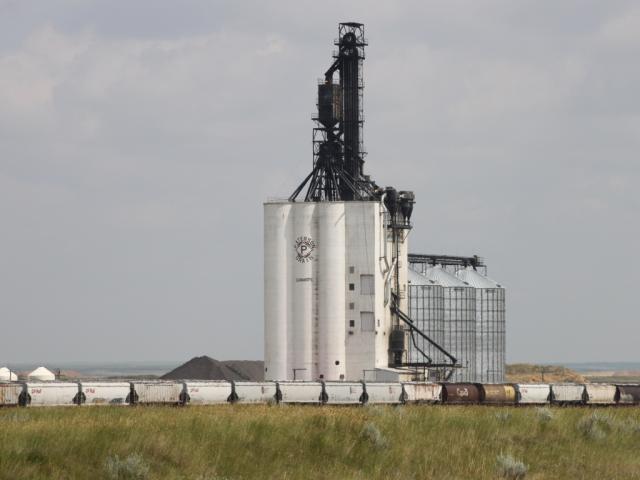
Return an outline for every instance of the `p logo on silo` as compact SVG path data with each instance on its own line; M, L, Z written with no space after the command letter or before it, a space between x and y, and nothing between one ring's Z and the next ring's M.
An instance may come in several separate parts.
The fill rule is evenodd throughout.
M313 259L312 253L316 246L315 242L310 238L312 237L302 236L297 238L294 246L296 253L296 260L301 263L306 263L312 261Z

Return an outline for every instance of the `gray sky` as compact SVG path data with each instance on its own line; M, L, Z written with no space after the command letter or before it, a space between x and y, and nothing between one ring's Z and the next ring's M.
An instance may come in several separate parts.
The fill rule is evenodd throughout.
M490 276L508 286L508 361L638 361L639 316L634 291L640 264L638 257L640 182L640 5L631 1L506 1L389 2L299 1L46 1L0 0L0 362L63 360L182 359L201 354L222 358L262 358L262 202L269 197L288 195L311 169L311 116L317 80L329 64L338 21L363 21L369 38L365 68L365 143L369 154L365 168L379 183L416 191L417 200L410 250L424 253L479 254L487 258Z

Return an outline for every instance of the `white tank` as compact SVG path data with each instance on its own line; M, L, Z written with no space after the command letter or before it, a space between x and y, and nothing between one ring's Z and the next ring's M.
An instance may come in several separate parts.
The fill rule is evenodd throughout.
M486 383L504 383L505 367L506 332L505 317L505 290L501 285L476 271L471 266L457 272L456 276L476 289L476 381Z
M291 205L286 203L265 205L264 214L264 317L265 379L276 379L287 378L287 332L288 304L289 294L288 289L287 258L290 252L290 248L287 229Z
M264 207L265 242L264 257L265 300L265 379L280 381L302 380L311 381L333 381L360 380L365 372L388 365L391 318L389 298L385 297L393 269L392 249L381 226L384 217L381 203L376 201L354 201L350 202L282 202L266 203ZM406 267L406 241L402 246L401 273ZM401 303L406 301L404 275Z
M419 329L440 346L444 344L444 290L442 286L413 270L408 269L409 315ZM417 346L431 358L433 363L441 363L445 361L444 355L428 341L418 335L414 335ZM424 362L424 358L411 342L409 348L409 358L411 362Z
M1 368L0 369L0 382L8 382L17 381L18 379L17 375L8 368L7 367L3 367Z
M440 265L426 269L425 276L443 287L444 303L444 338L442 347L457 359L462 368L454 370L453 375L446 381L453 382L474 382L476 377L475 369L476 357L476 316L475 312L476 304L475 289L443 269Z

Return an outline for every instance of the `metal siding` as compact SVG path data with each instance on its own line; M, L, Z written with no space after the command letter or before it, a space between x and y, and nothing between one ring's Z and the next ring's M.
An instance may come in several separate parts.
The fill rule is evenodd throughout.
M411 382L403 382L403 386L407 397L407 402L412 403L435 403L441 401L442 385L435 383Z
M236 403L268 403L276 401L276 383L240 382L234 382L235 386L235 392L237 396Z
M367 404L399 404L404 402L402 384L398 383L366 383Z
M188 396L188 404L201 404L205 405L214 404L227 404L232 392L232 384L227 381L213 381L209 382L203 381L184 381L184 390Z
M294 382L278 382L278 386L281 396L280 403L311 403L318 404L322 403L322 383L318 382L306 382L302 383Z
M30 406L67 406L74 405L74 401L79 392L79 385L76 383L49 382L43 383L27 382L25 385L25 390L30 397Z
M80 382L80 389L84 397L84 405L128 405L128 397L132 388L128 382Z

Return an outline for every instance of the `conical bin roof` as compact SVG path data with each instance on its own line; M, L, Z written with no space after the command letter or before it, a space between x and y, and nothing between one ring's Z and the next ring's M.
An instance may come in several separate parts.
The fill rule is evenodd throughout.
M471 266L469 266L464 269L460 270L456 273L457 278L463 281L476 288L503 288L502 286L493 280L481 274Z

